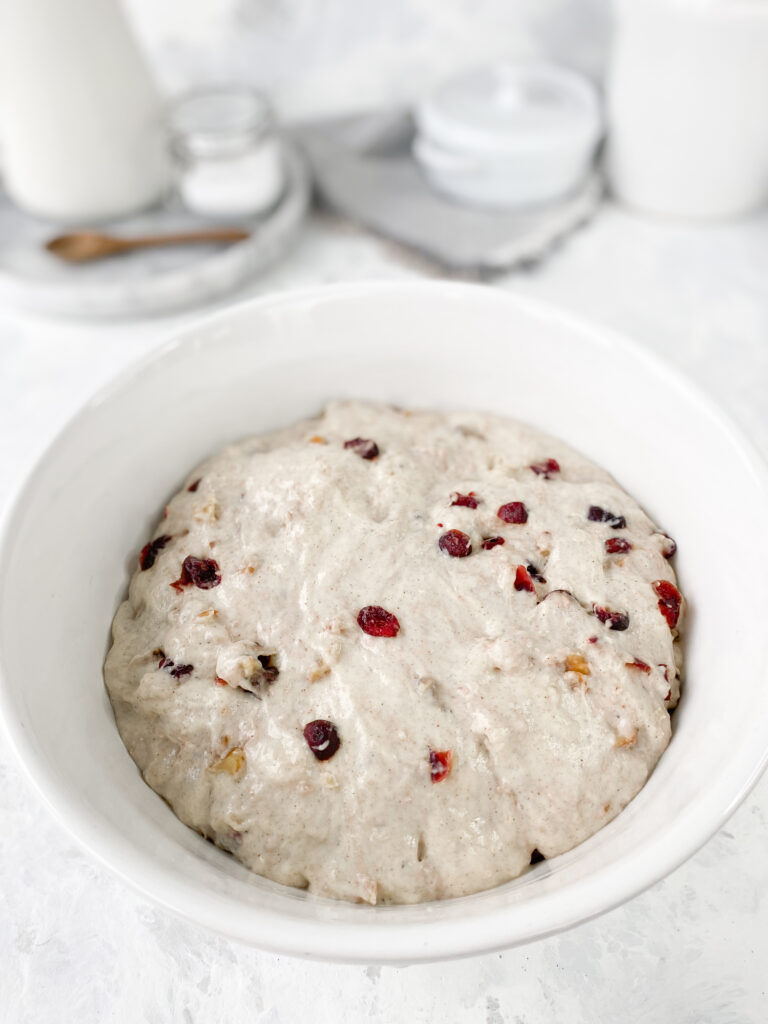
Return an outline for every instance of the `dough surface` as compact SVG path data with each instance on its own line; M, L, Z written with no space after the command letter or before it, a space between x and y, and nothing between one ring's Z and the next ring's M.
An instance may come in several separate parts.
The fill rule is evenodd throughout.
M609 822L640 790L670 740L669 710L678 702L680 665L674 571L667 557L674 545L609 475L563 443L510 420L482 414L432 414L344 401L315 419L228 447L190 473L144 551L116 620L104 675L120 734L149 786L167 800L179 818L263 876L327 896L356 901L407 903L469 894L515 878L534 860L567 851ZM384 624L385 635L369 635L359 623Z

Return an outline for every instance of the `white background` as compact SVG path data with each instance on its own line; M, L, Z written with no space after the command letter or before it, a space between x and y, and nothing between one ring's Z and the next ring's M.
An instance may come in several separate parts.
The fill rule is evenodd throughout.
M683 868L632 903L574 931L518 950L451 964L398 969L310 964L267 955L213 936L150 905L86 857L50 819L6 750L0 750L0 1020L15 1024L40 1021L211 1024L391 1024L476 1024L614 1024L762 1024L768 1017L765 972L768 953L768 779L764 779L723 830ZM476 0L238 0L131 0L130 5L166 88L176 88L210 77L246 77L275 89L279 108L290 115L321 111L411 94L449 68L501 51L554 53L599 75L607 36L604 2ZM549 300L627 332L691 375L731 413L765 454L768 448L768 214L728 225L695 227L643 220L608 204L595 222L570 239L538 269L497 280L499 287ZM64 420L101 384L195 313L151 322L102 325L55 323L0 310L0 503L5 504L33 460ZM324 215L316 215L289 258L237 297L320 281L435 275L434 267ZM723 524L723 561L712 572L728 572L728 531L766 529L745 510L742 522ZM739 679L723 679L724 698L739 700ZM715 480L702 502L717 502Z

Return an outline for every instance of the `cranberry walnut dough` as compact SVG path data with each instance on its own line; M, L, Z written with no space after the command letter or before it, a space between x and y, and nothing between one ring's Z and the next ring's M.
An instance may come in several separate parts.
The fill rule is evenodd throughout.
M372 903L411 903L472 893L513 879L530 865L573 848L614 818L642 787L670 740L670 716L679 698L681 597L670 560L676 545L607 474L564 444L513 421L483 414L431 414L345 401L315 419L228 447L191 473L140 554L128 595L116 616L104 674L120 734L148 785L166 800L180 819L265 877L330 897Z

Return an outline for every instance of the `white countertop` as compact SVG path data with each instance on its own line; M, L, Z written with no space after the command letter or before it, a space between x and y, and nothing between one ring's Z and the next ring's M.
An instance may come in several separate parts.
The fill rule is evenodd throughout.
M2 965L0 1021L26 1022L241 1024L395 1024L532 1024L544 1021L598 1024L764 1024L768 1002L768 777L764 778L728 823L688 864L631 903L566 934L500 954L453 963L404 968L335 966L276 957L221 939L152 906L87 857L51 819L20 773L9 752L0 745L0 961ZM690 227L638 219L607 205L594 223L569 240L540 267L495 281L495 286L540 297L625 331L684 370L721 403L768 456L768 215L724 226ZM157 321L105 325L50 322L2 311L0 319L0 505L4 505L47 441L88 395L196 312ZM316 216L287 260L235 298L305 284L354 278L436 276L435 268L329 217ZM766 529L746 513L735 529ZM738 680L722 681L738 700Z

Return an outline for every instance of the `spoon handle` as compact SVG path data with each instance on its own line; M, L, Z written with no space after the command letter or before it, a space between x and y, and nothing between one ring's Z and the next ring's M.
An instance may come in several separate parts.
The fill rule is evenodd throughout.
M141 248L176 245L191 243L218 242L231 243L245 240L250 237L250 232L237 228L217 228L215 229L201 229L193 231L115 239L118 247L121 251Z

